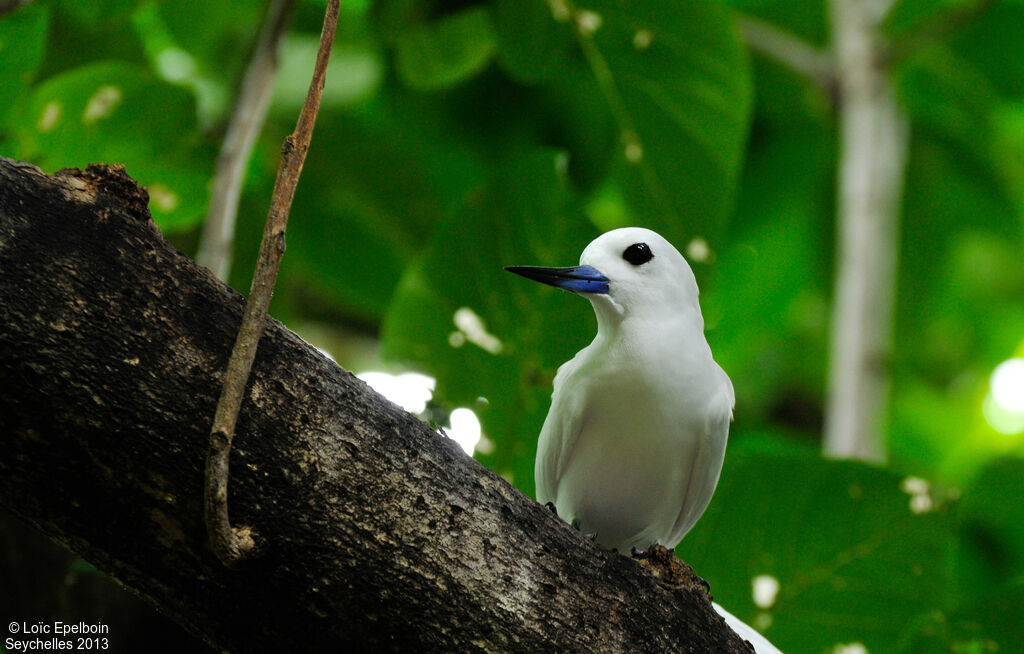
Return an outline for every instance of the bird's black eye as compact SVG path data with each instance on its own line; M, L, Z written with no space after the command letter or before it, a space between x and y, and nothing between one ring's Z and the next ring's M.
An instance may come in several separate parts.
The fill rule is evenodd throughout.
M633 265L637 266L645 263L649 261L653 258L653 254L649 246L645 243L640 242L631 245L625 249L622 255L623 259Z

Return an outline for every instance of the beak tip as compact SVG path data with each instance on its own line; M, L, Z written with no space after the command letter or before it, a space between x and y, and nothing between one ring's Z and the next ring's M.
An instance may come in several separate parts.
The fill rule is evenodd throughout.
M573 267L559 268L551 268L531 266L504 266L505 270L533 280L572 292L586 294L607 294L609 290L609 280L599 271L589 266L582 265Z

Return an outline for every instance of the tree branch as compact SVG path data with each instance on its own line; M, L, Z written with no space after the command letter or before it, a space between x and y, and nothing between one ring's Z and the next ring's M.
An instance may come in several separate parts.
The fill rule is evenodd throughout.
M231 567L255 552L255 541L250 526L232 528L229 521L227 498L230 450L245 388L266 318L281 259L285 250L285 231L291 205L311 139L319 106L339 12L339 0L330 0L327 7L320 43L310 87L294 133L284 140L281 160L261 244L248 302L229 361L211 432L206 468L205 512L211 547L224 564Z
M33 166L0 159L0 430L0 503L144 597L165 613L218 648L234 651L664 651L749 652L717 615L696 580L674 583L657 580L628 558L600 550L545 509L531 501L419 421L380 397L272 319L263 334L238 422L232 483L232 511L266 539L260 555L241 570L229 570L208 550L203 517L203 461L217 390L243 306L243 299L163 241L146 211L147 197L120 169L97 166L48 177Z
M796 36L768 22L751 16L736 12L735 16L744 41L754 50L806 77L830 96L834 95L836 83L834 62L830 54L817 48Z
M238 203L252 149L263 126L273 92L277 72L279 44L285 33L288 18L294 5L294 0L270 0L265 21L244 75L236 105L226 132L217 163L211 191L210 206L198 247L197 262L209 268L220 280L227 281L230 272Z

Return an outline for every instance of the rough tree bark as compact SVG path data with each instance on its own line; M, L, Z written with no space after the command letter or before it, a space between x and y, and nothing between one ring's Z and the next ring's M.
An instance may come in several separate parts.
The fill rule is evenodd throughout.
M259 348L236 438L229 490L232 515L264 535L260 556L236 572L226 568L209 552L203 520L203 464L219 383L240 318L243 299L163 241L148 215L146 194L118 167L95 166L47 176L33 166L0 159L0 503L127 586L213 645L233 651L390 650L423 651L610 651L747 652L747 645L726 627L693 577L673 583L658 579L631 559L600 550L418 420L384 400L275 321L270 321Z

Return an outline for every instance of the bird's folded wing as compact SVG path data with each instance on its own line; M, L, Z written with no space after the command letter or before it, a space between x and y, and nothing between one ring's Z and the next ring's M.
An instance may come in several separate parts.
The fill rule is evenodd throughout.
M544 423L539 441L535 469L535 479L537 490L537 498L541 503L556 502L559 483L572 456L585 422L585 405L586 393L577 387L568 386L564 383L567 372L564 364L560 369L554 383L551 408ZM572 516L561 516L570 520Z
M691 464L689 470L683 471L686 476L685 490L678 515L670 533L669 543L673 544L678 543L701 516L709 503L718 482L734 406L734 390L728 377L722 372L718 389L712 396L707 406L707 413L693 455L683 459Z

